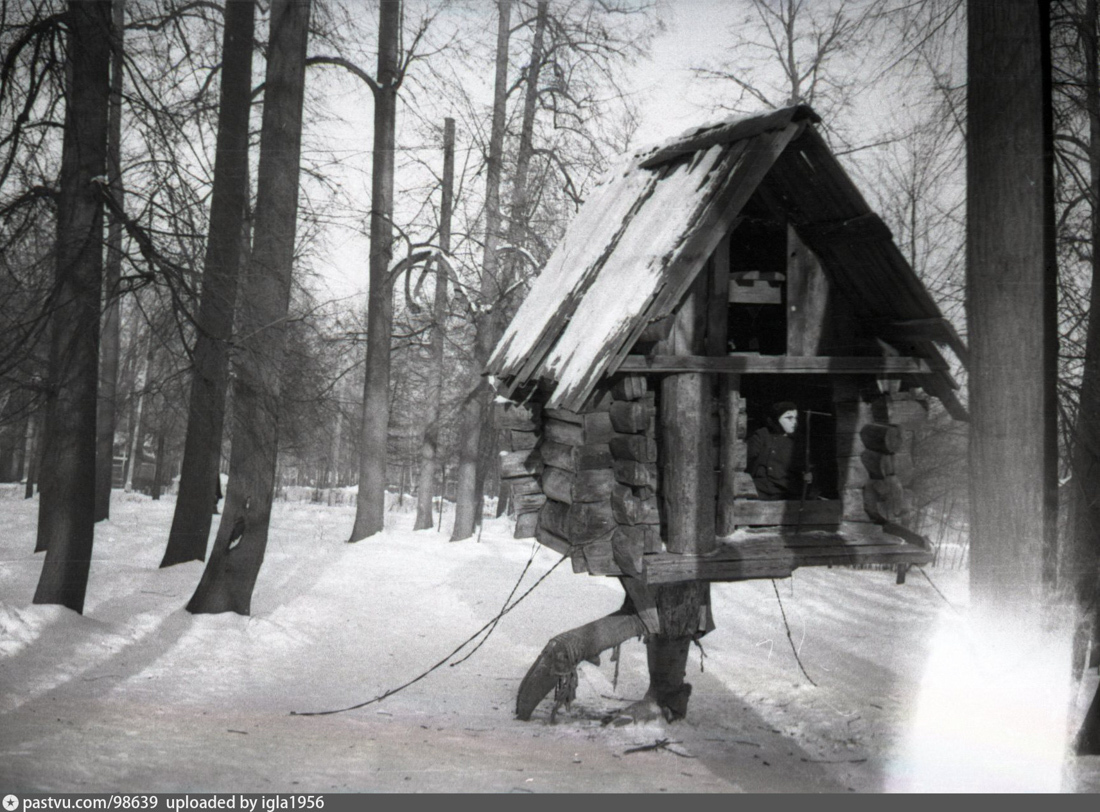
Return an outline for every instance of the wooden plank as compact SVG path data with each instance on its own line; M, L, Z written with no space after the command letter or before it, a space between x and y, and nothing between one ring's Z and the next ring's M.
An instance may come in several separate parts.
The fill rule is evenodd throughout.
M781 131L764 134L748 143L742 152L732 148L715 167L714 175L723 178L699 212L691 234L677 246L677 250L664 260L663 287L655 295L645 314L647 318L628 325L622 337L609 342L610 356L598 360L592 372L594 380L598 380L606 371L617 372L648 319L664 317L676 307L721 239L734 227L746 202L788 143L802 132L805 123L799 122L790 125Z
M604 468L610 468L613 461L612 453L609 445L605 443L590 445L572 446L551 441L546 441L539 447L539 452L546 465L550 465L568 471L577 471Z
M780 129L800 120L807 119L816 123L819 119L808 106L801 105L791 108L784 108L770 114L739 119L728 123L701 128L681 139L658 149L651 155L643 159L640 165L644 168L652 168L685 155L707 149L715 145L754 137L773 129Z
M889 228L875 212L868 213L845 219L801 224L797 227L801 237L812 246L823 247L832 244L843 244L849 246L855 243L892 241L893 235Z
M732 304L754 304L781 305L783 301L783 291L779 285L763 281L749 282L735 280L729 285L727 301Z
M688 580L743 580L759 578L787 577L796 568L806 566L852 565L878 563L894 565L899 563L922 564L931 562L932 552L916 544L891 542L884 533L865 537L833 534L812 534L760 536L747 542L723 541L713 553L706 556L662 553L645 555L643 579L648 585Z
M806 500L803 504L798 500L782 500L772 501L737 499L733 506L733 521L736 526L802 525L820 525L837 524L841 521L842 507L840 500Z
M538 451L520 450L519 451L501 452L500 457L500 475L504 478L526 477L540 474L543 464Z
M627 356L619 367L621 371L653 373L706 372L724 374L850 374L926 375L935 371L925 359L896 356L889 357L791 356L773 356L748 353L738 353L720 357L681 355Z
M708 375L692 372L669 375L662 380L659 416L661 439L661 472L662 514L666 528L666 545L670 552L706 553L715 545L716 491L712 382ZM669 343L670 350L677 353L695 353L705 349L710 281L706 274L700 274L677 309Z
M747 446L742 435L740 426L745 409L744 399L740 395L740 375L727 375L721 377L718 383L719 399L719 422L718 479L716 534L722 536L731 534L735 528L733 507L741 489L739 476L743 471L746 461ZM757 495L753 487L753 496Z
M901 563L919 565L931 563L932 553L906 544L904 549L896 549L892 546L880 549L848 550L827 554L801 556L792 554L757 560L723 560L694 555L672 556L666 553L658 556L645 556L644 581L649 585L693 580L728 581L789 577L795 568L809 566L833 566L879 564L895 565Z
M815 356L822 352L830 301L830 286L820 261L815 253L803 243L794 227L788 224L787 259L787 354L793 356Z

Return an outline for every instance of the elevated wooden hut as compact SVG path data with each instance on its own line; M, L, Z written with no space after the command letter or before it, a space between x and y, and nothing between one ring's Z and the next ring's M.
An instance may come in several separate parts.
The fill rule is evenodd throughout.
M519 537L530 536L571 558L574 571L621 577L628 596L623 612L553 639L521 688L517 711L524 719L556 683L560 699L569 699L568 677L578 660L640 632L666 654L651 657L652 696L672 716L682 714L688 691L676 662L690 639L711 629L707 583L788 576L796 567L855 563L920 564L931 559L926 540L909 530L912 429L926 417L930 397L937 397L954 416L965 419L942 347L966 363L966 348L814 126L820 121L809 107L797 106L699 128L624 161L586 201L502 337L487 367L510 404L500 410L510 449L502 456L502 473L512 484ZM810 477L787 499L761 499L745 466L747 439L775 401L792 401L803 415L799 456Z

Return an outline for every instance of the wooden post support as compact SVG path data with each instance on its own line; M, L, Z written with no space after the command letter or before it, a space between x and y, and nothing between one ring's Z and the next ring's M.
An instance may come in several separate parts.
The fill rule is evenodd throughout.
M793 226L788 226L787 289L787 354L793 356L813 356L819 354L826 324L829 301L829 284L817 256L802 242Z
M716 548L715 506L716 486L712 415L712 380L703 372L672 373L662 380L659 413L662 457L661 486L667 532L666 546L669 552L692 554L708 553ZM709 627L709 584L701 580L659 587L656 598L662 633L650 636L647 642L650 684L646 697L656 702L669 720L684 716L691 686L684 682L688 649L693 638ZM687 354L718 348L720 332L722 353L725 348L725 298L721 308L708 308L708 294L713 296L716 280L728 266L728 256L724 261L710 262L685 296L673 320L668 341L669 352ZM708 343L708 320L716 324Z

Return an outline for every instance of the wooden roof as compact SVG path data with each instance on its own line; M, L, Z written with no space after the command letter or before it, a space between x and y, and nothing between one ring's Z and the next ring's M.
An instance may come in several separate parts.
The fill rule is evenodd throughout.
M697 128L663 145L632 155L611 172L581 208L496 347L485 371L497 377L507 393L537 381L549 390L548 406L578 409L602 378L617 371L647 324L665 317L675 308L724 234L735 226L748 199L757 191L772 209L784 213L804 241L817 253L828 275L866 323L880 325L884 339L903 334L910 354L930 359L938 370L947 367L934 344L948 344L965 364L966 348L894 243L890 231L868 205L813 125L821 121L809 107L802 105ZM932 393L953 399L951 378L942 372Z

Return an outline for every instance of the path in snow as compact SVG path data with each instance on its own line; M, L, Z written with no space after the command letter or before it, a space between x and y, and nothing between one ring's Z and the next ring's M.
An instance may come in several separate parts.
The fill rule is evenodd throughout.
M252 616L190 616L183 609L202 571L199 563L158 570L175 500L114 493L111 520L98 525L85 615L30 602L42 563L33 551L36 501L22 501L13 485L0 490L0 789L7 791L669 791L876 791L911 787L913 766L904 744L931 644L947 604L917 572L897 587L892 572L813 568L776 583L802 660L817 686L809 685L794 662L771 581L714 585L716 628L690 656L688 678L695 688L685 722L604 727L599 719L645 693L645 647L637 640L623 645L615 684L616 663L581 664L577 701L550 725L548 700L526 724L512 715L518 682L550 636L619 608L623 593L615 580L572 574L566 562L500 623L486 644L465 663L441 668L402 692L361 710L323 717L290 716L290 712L338 708L366 700L423 672L496 614L533 553L520 593L555 563L557 554L511 538L506 521L490 521L479 542L447 543L447 532L411 531L413 514L394 510L382 537L347 545L354 508L276 502L267 556L255 590ZM1079 760L1064 786L1098 790L1099 760ZM940 589L955 603L965 603L965 573L930 570ZM627 753L661 739L677 743L668 748Z

